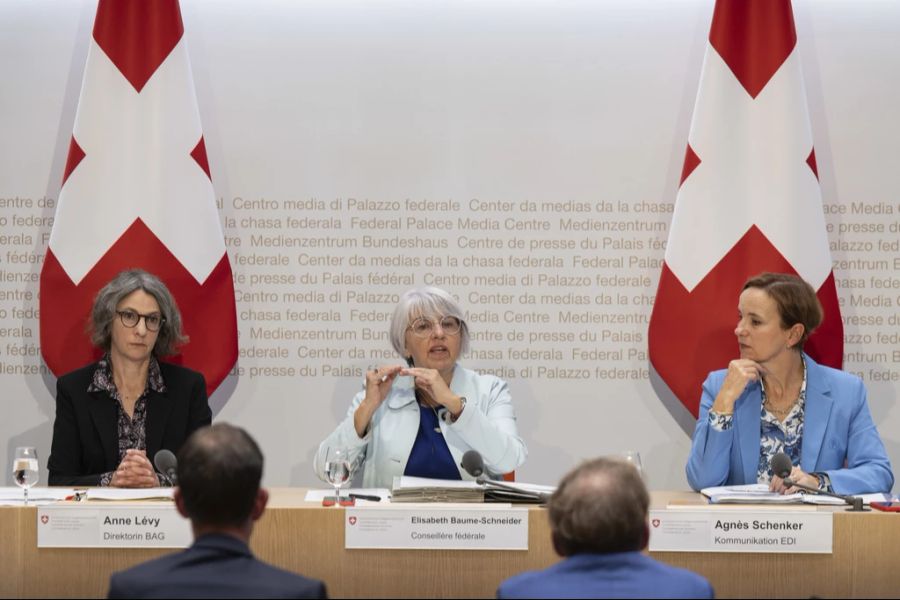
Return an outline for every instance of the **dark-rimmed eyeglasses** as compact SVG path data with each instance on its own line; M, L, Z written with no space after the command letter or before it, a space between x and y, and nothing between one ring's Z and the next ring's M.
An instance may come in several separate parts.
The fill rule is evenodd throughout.
M444 334L451 336L459 334L461 327L461 322L458 318L450 316L446 316L437 321L423 317L415 319L407 328L416 336L422 338L430 337L434 333L436 325L439 325Z
M135 311L126 309L116 312L124 326L130 328L136 327L140 320L143 319L147 330L153 332L157 332L165 321L165 318L156 313L144 315Z

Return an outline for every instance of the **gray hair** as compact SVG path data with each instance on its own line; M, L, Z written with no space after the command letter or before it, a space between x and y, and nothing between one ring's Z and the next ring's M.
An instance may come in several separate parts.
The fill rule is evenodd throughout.
M407 357L407 351L405 341L405 335L411 321L421 317L436 319L446 316L456 317L460 322L460 352L464 355L469 349L469 334L467 325L463 317L463 313L458 303L448 292L436 287L423 287L409 290L402 295L392 317L390 329L390 337L393 348L403 357Z
M189 341L182 328L182 318L174 298L166 286L158 277L140 269L132 269L121 272L102 288L95 298L91 315L91 340L94 345L107 351L111 348L113 322L117 316L116 309L121 300L137 290L142 290L154 297L158 304L163 319L153 351L156 356L168 356L176 354L176 347Z

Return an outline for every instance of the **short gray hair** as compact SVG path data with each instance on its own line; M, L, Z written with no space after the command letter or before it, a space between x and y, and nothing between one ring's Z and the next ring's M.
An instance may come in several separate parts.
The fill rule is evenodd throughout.
M464 355L469 349L469 334L467 325L463 317L463 313L458 303L448 292L436 287L424 287L409 290L402 295L392 317L390 329L390 337L393 348L403 357L407 358L407 351L405 341L405 335L411 321L421 317L436 319L446 316L456 317L460 322L460 352Z
M182 318L174 298L166 286L158 277L140 269L132 269L121 272L100 290L95 298L91 315L91 340L94 345L108 352L111 346L113 321L118 316L116 312L118 304L121 300L137 290L142 290L154 297L158 304L163 319L153 351L156 356L168 356L176 354L176 347L189 341L182 328Z

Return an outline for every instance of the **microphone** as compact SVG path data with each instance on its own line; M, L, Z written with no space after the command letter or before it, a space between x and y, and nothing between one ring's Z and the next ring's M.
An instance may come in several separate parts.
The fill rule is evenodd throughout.
M475 450L469 450L464 453L460 466L469 474L477 479L483 475L484 471L484 464L483 459L479 452Z
M174 454L167 449L161 449L154 455L154 464L158 470L170 481L172 485L177 485L177 460Z
M546 503L550 497L548 493L529 490L502 482L492 480L484 476L484 463L483 458L477 450L470 450L464 453L460 466L470 475L475 478L476 482L485 487L486 498L491 492L498 501L518 500L523 501L535 501L541 503ZM507 492L507 496L501 496L503 492Z
M862 498L848 495L841 495L801 484L793 480L789 477L793 467L792 462L789 456L783 452L779 452L774 455L770 461L770 466L774 474L782 478L786 486L791 487L797 487L806 491L821 495L838 498L851 506L847 511L868 511L869 509L864 507Z
M791 459L786 453L779 452L774 455L770 461L770 466L774 474L783 479L787 479L792 471L793 465Z

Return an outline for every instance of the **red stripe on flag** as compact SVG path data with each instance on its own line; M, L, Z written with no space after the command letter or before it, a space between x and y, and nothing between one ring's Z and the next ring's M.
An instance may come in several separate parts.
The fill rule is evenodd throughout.
M161 277L175 297L182 314L186 334L191 338L178 355L167 360L203 372L209 393L216 389L237 359L236 314L231 270L226 252L203 285L199 284L177 259L141 220L137 219L115 243L78 285L74 284L62 268L52 251L48 249L41 275L41 321L40 336L42 353L49 368L58 375L74 370L96 359L101 351L92 347L86 329L94 298L99 289L121 271L130 268L142 268Z
M716 0L709 41L750 95L755 99L797 44L790 0Z
M824 320L806 342L805 351L809 354L818 362L839 369L843 366L843 343L844 335L838 296L833 272L832 270L817 292L817 296L822 306L824 314Z
M810 153L806 161L806 162L818 180L817 164L816 160L814 147Z
M688 143L686 151L681 179L679 185L683 184L685 181L701 162L701 160Z
M75 140L74 136L72 136L68 155L62 180L62 185L64 185L70 175L85 156L85 153Z
M96 42L134 88L139 92L183 36L183 26L178 0L99 0L93 35Z
M648 331L650 360L657 372L685 407L696 417L698 413L702 384L709 372L726 367L729 361L740 356L734 331L738 320L737 307L741 288L747 279L764 271L796 273L792 266L756 226L752 226L695 288L690 293L664 263ZM825 306L825 321L820 329L823 335L813 335L805 348L816 361L839 369L842 361L842 325L838 308L828 297L836 298L832 275L817 293ZM837 330L838 338L830 337Z
M201 136L200 140L190 154L205 173L211 179L210 171L206 152L204 138Z

